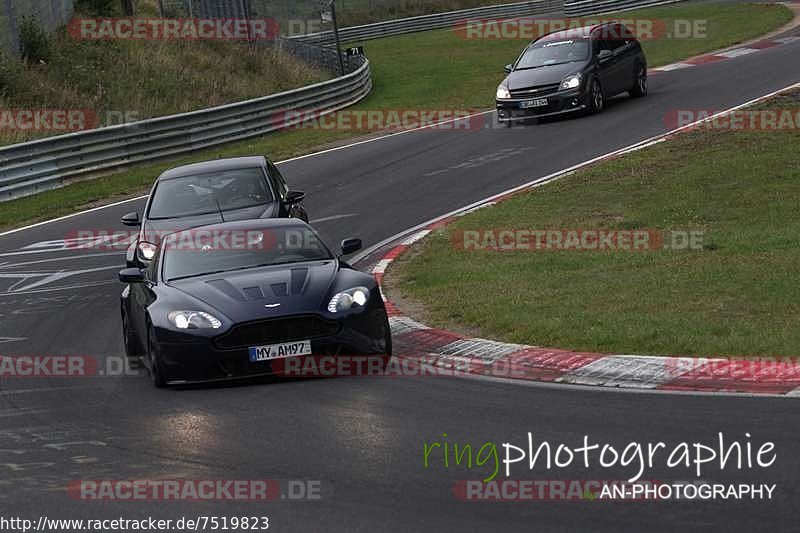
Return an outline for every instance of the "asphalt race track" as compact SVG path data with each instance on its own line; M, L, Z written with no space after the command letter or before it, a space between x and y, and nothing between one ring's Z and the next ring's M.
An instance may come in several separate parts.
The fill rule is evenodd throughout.
M100 376L91 378L3 378L0 391L0 514L32 518L172 518L204 516L268 516L273 531L586 531L797 530L800 466L796 401L788 399L653 394L523 385L454 378L283 380L181 390L155 390L146 377ZM800 81L800 40L726 61L651 76L647 99L615 99L601 116L555 121L508 130L487 128L476 131L421 130L285 163L280 166L292 186L307 191L307 208L325 238L334 244L346 236L361 237L367 246L444 213L512 187L666 131L663 116L672 109L725 109ZM709 482L778 484L773 500L614 502L461 502L451 493L454 480L481 478L486 470L423 466L423 442L442 440L443 432L458 443L523 442L530 430L537 440L578 445L584 435L622 447L629 442L714 442L720 430L731 440L774 441L778 459L770 469L711 469L703 478ZM123 355L116 274L124 262L124 252L89 252L64 248L62 241L81 230L121 229L119 217L142 206L139 200L0 237L0 353L20 355L88 355L100 358ZM324 495L320 501L232 502L84 502L68 497L64 487L75 480L143 478L320 480ZM585 469L581 466L552 472L551 479L626 479L631 469ZM693 470L660 466L647 473L655 480L695 480ZM547 471L519 469L515 478L547 478Z

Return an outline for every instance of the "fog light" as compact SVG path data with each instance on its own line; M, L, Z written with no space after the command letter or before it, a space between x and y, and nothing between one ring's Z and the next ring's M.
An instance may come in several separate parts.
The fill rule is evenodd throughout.
M571 102L571 105L574 107L579 105L579 102L577 98L573 98Z

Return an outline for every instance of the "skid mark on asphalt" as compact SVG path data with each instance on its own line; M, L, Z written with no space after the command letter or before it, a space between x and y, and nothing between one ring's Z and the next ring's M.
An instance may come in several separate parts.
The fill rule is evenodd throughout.
M498 161L518 156L520 154L534 149L533 145L528 147L511 148L507 148L488 154L471 158L455 165L450 166L446 168L426 173L424 176L429 177L457 170L470 169L488 165Z
M113 265L100 267L68 271L46 272L0 272L0 279L17 279L18 281L12 284L2 292L9 293L21 293L45 286L67 278L88 274L110 270L117 270L121 268L120 265ZM37 280L30 283L24 283L33 279Z

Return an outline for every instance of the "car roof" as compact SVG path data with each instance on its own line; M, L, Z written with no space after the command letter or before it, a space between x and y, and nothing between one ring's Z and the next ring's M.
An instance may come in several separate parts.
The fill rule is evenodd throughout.
M263 156L250 156L246 157L227 158L184 165L173 168L164 172L158 177L158 181L171 179L210 172L216 172L241 168L264 167L267 159Z
M582 39L589 38L594 31L608 25L619 24L619 21L610 21L597 24L587 25L582 27L572 28L551 33L544 36L537 40L536 42L545 42L566 39Z

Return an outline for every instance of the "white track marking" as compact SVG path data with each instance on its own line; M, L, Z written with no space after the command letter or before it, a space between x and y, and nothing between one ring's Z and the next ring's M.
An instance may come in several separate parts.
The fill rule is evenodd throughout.
M389 316L390 328L393 335L398 335L412 331L425 330L431 329L429 327L410 318L402 316Z
M430 230L422 230L412 235L401 243L401 244L406 246L410 246L427 236L430 232Z
M387 259L383 259L376 264L373 268L371 272L373 274L380 274L384 273L386 269L393 260Z
M358 213L350 213L348 214L335 215L311 220L308 223L313 224L336 220L358 216Z
M644 356L610 356L596 360L561 377L558 381L567 383L611 387L646 388L655 388L672 380L695 367L703 364L706 360L694 361L683 358Z
M679 62L672 64L655 68L654 70L663 72L667 72L677 70L694 67L695 65L687 63Z
M733 58L751 54L759 51L758 49L748 48L737 48L731 50L714 54L712 55L719 56L729 58Z

